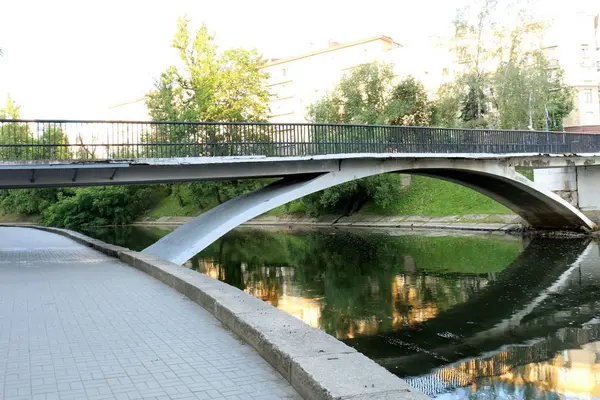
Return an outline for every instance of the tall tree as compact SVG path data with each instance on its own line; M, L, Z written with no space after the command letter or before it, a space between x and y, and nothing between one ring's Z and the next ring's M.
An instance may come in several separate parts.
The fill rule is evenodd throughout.
M0 159L9 160L29 159L32 155L32 147L26 146L34 142L33 136L28 124L15 122L11 122L0 125L0 144L11 145L22 145L11 147L2 147L0 150ZM0 119L20 119L20 107L8 94L5 107L0 109Z
M269 96L267 81L268 75L262 70L265 60L256 50L239 49L229 49L219 52L213 36L205 25L193 33L189 29L189 20L180 17L172 44L179 54L180 67L172 66L162 73L153 90L147 97L146 104L151 118L156 121L249 122L266 121L269 110L268 106ZM231 144L243 141L268 142L269 138L261 129L245 130L235 125L217 127L213 126L179 126L160 126L158 131L143 140L173 144L171 152L180 156L235 155L239 148ZM221 202L244 192L263 186L265 181L235 181L203 182L186 184L194 201L202 207L212 204L211 197ZM172 192L180 197L181 187L174 187ZM246 145L243 150L253 152L252 146ZM189 143L205 144L203 146L188 146Z
M393 83L395 76L391 67L386 64L371 63L361 65L356 68L348 75L342 77L335 89L313 104L308 107L307 111L309 120L316 122L343 123L352 124L381 124L385 123L387 108L391 98Z
M462 87L455 82L450 82L441 86L438 90L432 105L432 121L431 125L435 126L452 128L458 126L461 113L461 109Z
M333 91L329 93L308 108L308 117L312 122L331 123L380 124L415 125L428 125L431 117L431 105L422 84L411 76L394 85L395 77L390 65L373 63L359 66L348 75L343 77ZM345 214L349 214L360 209L367 201L373 201L378 208L386 210L400 194L400 182L397 175L389 174L362 179L334 187L304 198L303 202L311 214L318 214L330 211L341 211ZM345 140L351 142L353 138L346 136ZM359 147L362 139L358 138L357 142ZM345 131L346 135L351 134Z
M393 125L427 126L431 123L432 103L429 101L427 93L422 83L418 81L413 77L409 76L403 80L393 88L389 101L386 108L386 123Z

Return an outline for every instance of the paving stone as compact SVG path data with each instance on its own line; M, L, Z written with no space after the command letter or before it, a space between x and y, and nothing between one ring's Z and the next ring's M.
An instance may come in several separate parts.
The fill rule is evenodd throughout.
M0 359L5 360L0 375L4 399L116 400L150 399L251 398L279 398L300 399L289 383L271 367L249 346L239 341L208 312L168 286L141 272L90 248L60 236L32 229L0 227ZM273 382L272 386L264 385L265 381Z

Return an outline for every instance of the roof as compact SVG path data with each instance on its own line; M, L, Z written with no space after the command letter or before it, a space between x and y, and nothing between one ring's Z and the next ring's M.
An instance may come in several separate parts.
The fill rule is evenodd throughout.
M391 44L398 47L402 46L398 43L394 42L390 37L383 35L367 38L351 42L341 44L331 47L324 49L317 50L310 52L297 56L281 59L275 60L267 63L265 67L281 64L317 55L350 47L366 43L375 41L382 40Z

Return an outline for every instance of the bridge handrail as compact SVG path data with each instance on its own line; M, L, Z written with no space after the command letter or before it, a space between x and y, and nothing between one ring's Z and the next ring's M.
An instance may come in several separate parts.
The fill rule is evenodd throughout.
M92 124L127 124L150 125L178 125L217 126L221 125L226 126L306 126L308 127L315 126L382 128L406 128L424 130L470 131L481 132L515 132L549 134L562 134L573 135L571 134L591 135L596 134L587 132L557 131L546 131L523 129L503 129L481 128L455 128L431 126L397 125L373 124L320 123L318 122L295 122L277 123L265 121L241 122L198 121L156 121L148 120L144 121L140 120L95 120L77 119L73 120L65 119L4 119L0 118L0 124L7 123L27 123L50 124L74 124L79 123Z
M600 151L600 135L585 133L532 131L526 130L473 129L379 125L311 123L231 122L201 121L132 121L86 120L12 119L0 119L0 161L36 160L67 161L76 160L232 156L258 155L267 156L288 156L356 153L567 153Z

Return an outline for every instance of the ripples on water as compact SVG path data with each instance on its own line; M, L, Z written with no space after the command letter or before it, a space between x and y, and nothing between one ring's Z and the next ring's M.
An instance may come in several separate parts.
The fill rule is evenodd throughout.
M426 393L443 399L546 398L587 398L600 396L600 322L596 321L600 304L600 258L598 244L585 239L524 239L506 236L481 236L407 235L403 232L371 233L362 232L238 230L230 233L185 264L191 268L235 286L344 341ZM108 242L139 250L148 246L169 231L164 229L120 228L85 232Z

